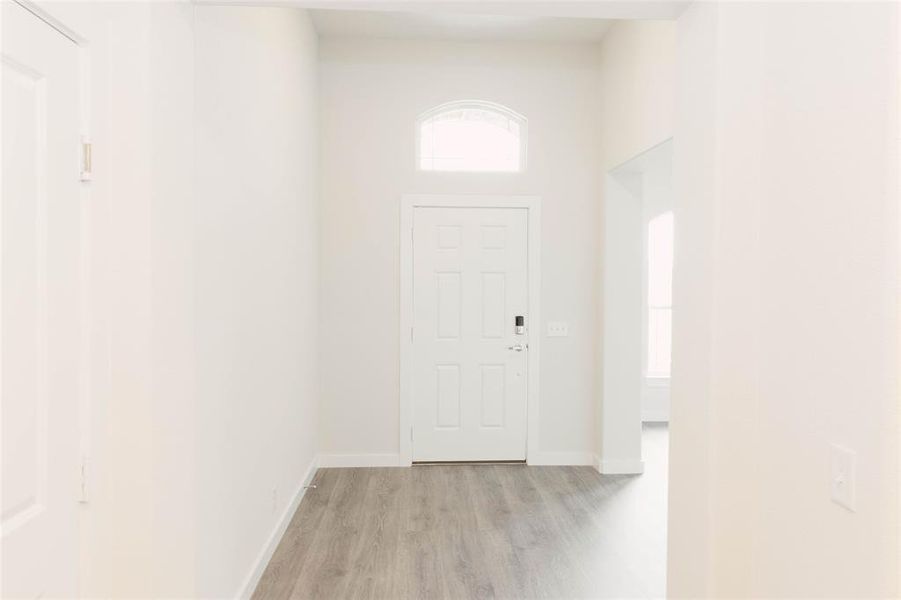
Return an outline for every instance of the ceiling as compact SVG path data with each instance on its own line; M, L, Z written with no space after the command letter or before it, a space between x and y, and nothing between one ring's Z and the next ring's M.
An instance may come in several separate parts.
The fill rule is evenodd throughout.
M593 43L600 41L613 21L608 19L540 16L476 14L456 12L409 12L317 9L309 11L320 37L355 37L387 39L424 39L478 41L511 41Z

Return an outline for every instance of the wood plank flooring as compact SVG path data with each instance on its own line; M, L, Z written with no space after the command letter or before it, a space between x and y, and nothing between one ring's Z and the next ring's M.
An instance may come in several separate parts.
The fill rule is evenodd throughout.
M644 437L646 472L641 476L600 476L592 467L529 467L521 465L478 465L418 466L411 468L321 469L298 509L255 592L254 599L317 599L652 598L663 597L665 589L666 428L646 426Z

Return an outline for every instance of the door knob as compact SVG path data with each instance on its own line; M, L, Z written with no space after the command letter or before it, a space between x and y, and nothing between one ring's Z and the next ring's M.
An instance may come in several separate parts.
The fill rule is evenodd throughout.
M516 344L508 347L509 350L513 350L517 352L521 352L523 351L525 347L521 344Z

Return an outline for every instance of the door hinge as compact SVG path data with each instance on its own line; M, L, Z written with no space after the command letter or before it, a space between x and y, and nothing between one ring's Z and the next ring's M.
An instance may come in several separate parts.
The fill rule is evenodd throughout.
M79 487L78 496L78 503L88 503L89 499L89 488L90 466L90 459L84 455L81 460L80 467Z
M410 339L412 343L414 340L414 327L411 327L410 330Z
M83 136L81 143L80 172L80 181L91 181L92 177L92 144L87 136Z

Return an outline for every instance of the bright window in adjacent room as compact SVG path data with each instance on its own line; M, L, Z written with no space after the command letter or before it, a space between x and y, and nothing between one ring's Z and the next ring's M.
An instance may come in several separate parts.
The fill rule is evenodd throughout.
M670 211L659 215L650 220L648 227L648 277L647 281L648 299L648 314L647 377L666 378L670 376L672 332L672 277L674 233L673 224L673 213Z
M516 172L524 170L525 160L526 118L504 107L493 103L477 101L461 101L441 105L422 115L418 123L419 147L419 166L421 170L430 171L486 172Z

